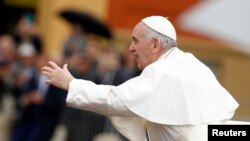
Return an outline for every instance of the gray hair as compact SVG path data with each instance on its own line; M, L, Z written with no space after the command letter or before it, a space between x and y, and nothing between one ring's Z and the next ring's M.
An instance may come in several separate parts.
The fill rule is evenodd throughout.
M177 42L174 40L170 38L169 37L162 34L152 29L146 25L145 26L145 30L144 30L147 35L148 39L159 39L162 44L162 46L164 49L168 49L174 47L178 46L177 45Z

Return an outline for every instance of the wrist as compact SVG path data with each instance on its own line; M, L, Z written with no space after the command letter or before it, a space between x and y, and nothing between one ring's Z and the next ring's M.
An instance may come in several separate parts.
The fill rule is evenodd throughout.
M75 77L73 77L69 79L68 82L64 87L64 88L67 92L69 89L70 84L74 78Z

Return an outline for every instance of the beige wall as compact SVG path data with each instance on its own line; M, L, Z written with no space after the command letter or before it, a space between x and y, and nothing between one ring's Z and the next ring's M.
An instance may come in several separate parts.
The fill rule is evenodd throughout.
M107 4L106 0L39 0L37 10L38 23L43 40L44 38L45 46L45 52L49 54L58 53L56 52L60 51L63 45L65 40L69 35L71 31L69 24L63 20L63 19L58 16L59 11L64 10L62 9L72 8L83 11L86 11L91 13L101 20L105 20L106 18Z
M240 104L239 110L237 112L238 118L242 119L246 119L250 120L250 74L250 57L244 57L240 56L242 57L228 57L226 61L225 59L225 66L224 64L225 70L225 85L232 94L233 94Z

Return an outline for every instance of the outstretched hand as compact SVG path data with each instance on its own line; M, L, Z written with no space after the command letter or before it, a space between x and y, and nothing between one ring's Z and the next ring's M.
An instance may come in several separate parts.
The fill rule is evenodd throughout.
M51 61L49 61L49 65L51 66L46 66L42 67L42 74L47 76L48 78L49 79L45 82L48 84L50 84L63 89L68 90L70 81L74 78L68 70L67 65L66 63L63 67L63 68L60 67L55 63Z

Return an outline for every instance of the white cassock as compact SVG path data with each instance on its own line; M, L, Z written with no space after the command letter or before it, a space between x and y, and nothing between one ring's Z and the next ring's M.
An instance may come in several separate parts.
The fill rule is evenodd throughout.
M118 86L101 85L97 85L89 81L74 79L69 83L69 90L67 98L67 104L72 107L95 112L105 115L110 116L111 120L114 125L124 136L133 141L146 141L146 131L150 141L207 141L207 125L214 123L222 123L232 118L236 109L239 105L234 99L219 83L210 69L189 53L185 53L177 48L174 48L164 54L155 62L146 67L143 71L140 76L133 78Z

